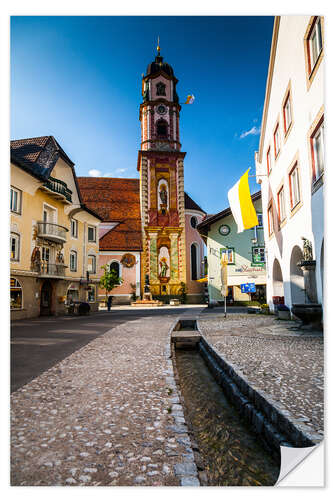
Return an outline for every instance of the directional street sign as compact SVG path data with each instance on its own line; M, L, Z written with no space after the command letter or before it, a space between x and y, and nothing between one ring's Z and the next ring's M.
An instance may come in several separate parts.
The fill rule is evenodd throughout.
M255 283L245 283L240 285L241 287L241 292L244 293L254 293L256 292L256 288Z

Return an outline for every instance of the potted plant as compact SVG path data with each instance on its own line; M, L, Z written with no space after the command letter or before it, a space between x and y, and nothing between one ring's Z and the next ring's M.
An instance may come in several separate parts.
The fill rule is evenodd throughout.
M123 279L117 275L117 273L112 268L111 271L109 266L101 266L101 267L104 271L104 275L100 278L99 287L106 290L106 303L110 312L111 306L109 299L109 292L111 292L115 287L120 285L123 283Z

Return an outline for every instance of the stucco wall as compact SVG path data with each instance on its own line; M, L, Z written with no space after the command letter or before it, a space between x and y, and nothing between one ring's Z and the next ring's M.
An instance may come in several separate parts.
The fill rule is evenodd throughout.
M198 279L203 277L203 273L204 271L202 262L204 258L205 244L198 231L191 226L191 218L196 217L198 225L203 220L204 214L195 210L185 210L185 230L186 252L186 268L187 288L188 298L191 303L196 297L199 302L203 298L204 288L204 284L193 280L191 274L191 245L194 243L197 247L197 258Z
M132 289L131 284L136 284L136 291L137 295L140 295L140 252L116 252L118 251L111 252L101 251L99 259L99 266L98 273L99 277L103 275L105 271L100 267L111 264L114 260L118 262L120 266L120 277L124 280L122 284L114 288L111 293L114 298L113 304L119 302L126 303L130 302L133 290ZM135 256L136 260L136 264L132 267L128 268L122 265L121 260L125 253L129 253ZM98 296L100 301L105 300L105 290L98 288Z
M54 209L54 223L67 228L66 237L62 252L64 257L65 271L65 280L52 279L55 295L54 305L57 304L52 313L59 314L65 312L65 305L59 302L59 297L66 295L67 289L72 280L79 282L81 278L86 278L87 264L87 255L94 255L96 259L96 266L98 270L98 228L99 220L89 213L79 209L77 191L76 193L72 170L61 160L59 160L51 175L64 181L73 191L73 204L65 204L56 198L56 194L41 189L42 183L23 171L15 165L11 164L11 185L22 192L21 214L11 212L11 231L20 235L20 242L19 260L11 261L11 276L16 277L21 282L24 289L23 298L23 312L13 311L12 315L16 318L38 316L40 309L40 289L43 278L39 278L37 283L38 272L31 273L31 254L37 243L37 222L43 221L43 209L45 205ZM71 210L76 209L74 217L78 222L78 238L72 237L70 231ZM77 271L71 271L69 265L70 250L75 250L77 254ZM88 242L87 230L88 225L96 227L96 242ZM81 284L80 289L80 300L87 300L87 292ZM97 273L90 273L90 279L97 279ZM50 263L55 263L50 254ZM96 308L95 304L91 303L91 309ZM45 246L49 246L46 239Z
M302 236L313 244L313 257L318 263L316 268L318 301L322 302L322 289L320 267L320 257L323 238L323 185L312 195L312 166L311 162L309 132L318 116L323 113L324 94L323 89L324 67L323 60L319 65L310 87L306 69L306 59L304 47L304 39L311 16L281 16L269 103L266 103L267 111L267 123L261 139L262 147L256 159L257 174L261 184L266 246L268 254L267 268L268 272L267 292L269 304L272 308L273 284L272 270L275 259L280 263L283 276L285 304L292 306L291 289L291 275L290 271L292 250L296 246L303 247ZM299 162L301 201L292 211L290 202L289 171L296 161ZM267 176L266 154L270 145L273 152L273 132L278 119L280 123L281 151L277 158L272 154L272 172ZM293 123L285 137L283 130L283 100L289 84L290 89ZM278 207L277 194L282 185L284 185L285 195L286 221L279 227L277 217ZM271 201L275 212L273 236L268 234L268 225L267 208Z
M237 226L232 215L229 215L212 224L209 231L207 241L208 277L208 289L210 301L218 301L222 300L221 291L221 277L220 250L226 248L234 248L234 264L228 264L228 286L235 286L234 293L234 300L250 300L250 295L241 292L240 287L241 284L250 282L258 285L262 285L266 284L266 273L265 266L258 266L252 262L252 247L264 246L264 237L262 228L257 228L257 242L253 244L251 240L255 237L255 229L249 229L237 234ZM221 225L227 225L230 229L229 235L224 236L220 234L219 229ZM254 204L257 213L261 213L261 200L256 200Z

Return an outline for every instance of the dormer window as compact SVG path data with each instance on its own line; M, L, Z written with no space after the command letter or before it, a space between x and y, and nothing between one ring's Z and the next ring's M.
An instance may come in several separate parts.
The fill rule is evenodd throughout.
M168 125L166 121L161 119L162 120L158 120L156 124L156 134L158 138L167 138L168 129Z
M166 85L164 83L160 82L159 81L156 85L156 95L159 96L166 96Z

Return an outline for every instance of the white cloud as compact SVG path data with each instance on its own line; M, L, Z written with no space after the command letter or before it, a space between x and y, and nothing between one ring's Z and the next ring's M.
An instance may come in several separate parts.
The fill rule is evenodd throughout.
M118 168L111 172L101 173L103 172L97 169L92 169L88 171L89 176L94 177L103 177L108 178L106 177L120 178L125 176L123 174L129 169L127 168Z
M90 175L88 176L95 177L100 177L101 175L101 171L96 169L92 169L90 170L89 170L88 174Z
M260 133L260 127L253 126L250 130L244 132L240 135L240 139L242 139L248 136L249 135L259 135Z

